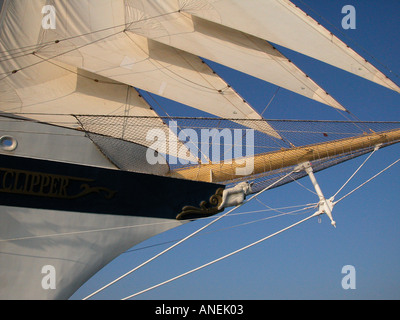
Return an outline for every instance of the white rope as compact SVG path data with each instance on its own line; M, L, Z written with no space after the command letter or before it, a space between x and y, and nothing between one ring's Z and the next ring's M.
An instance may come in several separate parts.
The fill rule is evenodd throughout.
M127 300L144 293L161 286L178 279L197 271L213 264L227 258L256 245L279 234L292 228L314 217L320 213L318 211L312 215L287 227L276 232L268 236L261 239L241 248L230 253L198 267L170 279L158 284L136 293L126 297L121 300Z
M82 299L86 300L90 298L112 285L149 263L172 249L200 232L218 221L244 204L250 201L272 187L293 173L295 171L292 171L275 182L254 195L247 201L233 208L227 212L212 221L206 225L197 230L181 240L169 247L163 251L144 262L138 266L127 272L121 276L89 295Z
M316 195L318 194L314 191L308 188L301 183L296 179L292 177L291 177L294 182L298 184L298 185L302 187L306 190L315 195Z
M280 210L282 209L281 208L273 208L269 206L260 200L261 199L256 198L256 199L261 205L265 206L268 210L269 211L274 211L280 214L281 215L290 215L297 212L309 209L314 209L318 207L318 203L309 204L300 206L292 206L295 207L304 207L301 209L296 210L289 212L284 212ZM290 207L286 207L287 208L292 208ZM285 209L285 207L284 208L282 208L283 209Z
M354 192L362 187L366 184L368 183L377 177L381 174L386 171L399 162L400 162L400 158L394 162L390 165L385 168L369 179L356 188L351 191L335 202L334 205L335 205L350 195Z
M310 216L298 222L293 224L270 235L248 245L241 248L230 253L198 267L174 277L170 279L148 288L134 294L127 296L121 300L127 300L149 291L171 282L190 274L202 269L213 264L236 254L269 239L302 223L316 216L320 215L320 212L317 212ZM389 169L400 161L400 158L385 168L356 188L334 203L336 204L354 192L377 177L381 174ZM336 194L338 194L343 188L354 176L378 148L375 149L364 162L348 180L339 190ZM249 201L253 198L253 196Z
M374 150L365 160L359 167L350 177L343 185L335 194L333 197L334 199L342 190L351 180L365 164L371 157L379 148L379 146L376 146Z
M273 101L277 94L280 89L280 88L279 86L270 100L269 102L261 113L260 115L263 116L263 115L266 111L270 105Z
M300 205L278 208L273 208L269 207L269 209L249 211L250 212L237 213L229 215L229 217L232 217L243 214L255 213L271 211L275 211L279 213L278 214L259 219L253 220L239 224L222 228L216 230L205 232L201 234L196 235L196 237L207 235L214 233L236 228L264 221L289 215L298 215L307 213L301 211L305 211L314 209L319 205L315 203L315 204ZM132 249L125 252L128 253L145 249L166 244L175 242L181 240L181 239L176 239L163 242L143 247ZM288 212L283 212L279 210L291 208L296 208L303 207L299 209ZM200 218L203 219L208 219L206 218ZM256 200L260 200L256 198Z

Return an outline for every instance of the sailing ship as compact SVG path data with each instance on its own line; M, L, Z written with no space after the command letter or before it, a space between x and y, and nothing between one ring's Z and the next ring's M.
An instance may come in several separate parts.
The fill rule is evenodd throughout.
M313 173L397 143L400 139L400 122L365 122L356 120L349 110L334 98L282 53L278 46L290 49L348 72L399 93L399 86L310 16L288 0L125 0L33 0L4 0L0 18L0 105L1 111L0 146L0 266L0 299L67 299L96 272L123 252L148 238L196 219L213 216L241 205L245 198L307 176L311 178L319 198L317 215L326 214L335 226L332 214L334 201L325 198ZM330 108L345 117L346 121L298 120L268 120L212 68L213 62L241 72L317 102L321 108ZM163 109L162 101L175 101L182 108L193 108L206 115L193 117L155 112ZM54 288L43 283L49 266L56 271Z

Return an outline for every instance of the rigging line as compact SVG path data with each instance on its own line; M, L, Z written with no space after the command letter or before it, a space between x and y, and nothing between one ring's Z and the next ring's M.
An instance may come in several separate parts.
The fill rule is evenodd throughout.
M166 63L164 64L159 60L155 58L151 58L150 53L145 51L134 39L133 40L126 31L134 33L128 30L123 30L128 39L138 47L144 54L148 56L147 60L153 65L157 68L157 70L164 74L168 77L181 83L188 86L187 82L198 87L206 89L212 92L217 92L217 89L213 87L209 87L193 81L188 78L184 77L170 68L171 65L174 66L172 63ZM197 70L181 55L180 50L175 48L177 55L191 67L193 71L199 73L202 78L204 78L198 70ZM179 79L183 80L184 82L180 81ZM173 76L169 75L172 74ZM175 76L176 78L172 77Z
M170 279L153 286L124 298L121 300L127 300L144 293L161 286L178 279L197 271L229 257L241 252L269 239L277 235L297 226L301 224L318 215L320 213L316 212L316 213L289 226L278 231L241 248L223 256L200 266Z
M314 204L316 205L306 207L288 212L286 213L273 208L260 211L275 211L279 213L275 215L267 217L238 224L215 230L202 233L195 236L196 237L207 235L219 232L236 228L256 223L284 216L291 215L299 215L305 213L300 213L301 211L305 211L316 208L318 204ZM124 254L142 250L162 245L179 241L181 238L179 239L171 240L160 243L158 243L151 245L126 251Z
M399 162L400 162L400 158L394 162L390 165L385 168L369 179L356 188L351 191L347 194L335 202L334 201L334 205L335 205L350 195L354 192L362 187L366 184L368 183L377 177L381 174L386 171Z
M20 51L21 52L10 53L12 52L5 51L2 53L0 53L0 62L8 61L9 60L13 59L17 59L28 55L46 48L57 42L52 41L52 42L47 44L45 43L41 43L34 46L27 47Z
M280 54L281 58L282 58L287 62L288 62L293 66L309 80L304 81L304 79L300 79L296 74L291 72L290 68L287 68L287 67L286 63L282 63L282 59L280 59L274 55L270 55L271 58L278 64L287 72L292 75L295 79L299 81L307 88L312 92L318 96L324 102L320 102L326 104L336 109L337 108L333 106L326 100L325 99L325 95L320 93L312 88L305 82L310 82L318 88L316 89L320 88L329 96L336 102L336 98L335 100L326 90L322 88L302 70L287 57L281 52L271 43L269 41L265 40L265 42L273 48L276 52ZM254 43L252 39L253 38L247 37L250 41ZM348 109L343 106L342 107L346 110ZM341 105L338 101L337 103L341 106Z
M171 120L174 120L171 115L167 112L155 98L151 92L137 88L136 89L138 92L143 98L147 103L147 99L145 99L141 93L142 92L146 93L160 109L165 113L167 118ZM149 102L148 104L152 107L153 107ZM164 122L164 119L161 120Z
M17 72L34 66L41 63L58 57L76 50L78 50L84 47L103 40L116 35L120 33L125 33L125 29L120 31L116 32L83 45L66 51L44 60L15 70L2 73L0 75L6 74L6 77L0 79L0 81L9 76ZM106 28L100 30L94 31L79 35L50 42L47 43L50 44L53 42L57 45L59 42L68 40L87 35L90 35L99 32L105 31L116 28L128 25L126 23L119 25ZM157 16L146 18L130 23L130 25L155 18L156 18L171 14L178 12L178 11L161 14ZM39 44L42 45L44 44Z
M126 100L124 110L123 124L121 138L121 139L125 140L124 139L126 128L128 124L128 119L130 108L131 106L129 102L130 96L130 86L127 86Z
M126 102L125 104L121 104L120 106L104 115L105 116L111 116L118 115L120 109L124 108L124 114L126 113L126 111L129 113L132 107L127 100L131 99L127 97ZM137 91L136 88L135 88L128 84L124 84L127 86L127 90L133 89ZM119 116L124 116L124 117L128 118L130 117L129 115L125 116L126 115L121 115ZM129 103L129 106L128 111L127 109ZM128 94L127 95L128 97ZM130 97L130 94L129 95Z
M169 115L167 111L164 109L151 92L147 91L144 91L154 102L167 116L169 120L173 121L177 121L173 117ZM195 148L206 158L209 160L207 161L212 161L202 152L201 148L198 147L196 143L194 143ZM200 157L193 154L192 155L198 159L196 160L200 163L201 162L201 158ZM181 133L182 131L182 127L178 125L178 128L181 129ZM193 142L190 140L189 138L189 142ZM146 102L148 101L145 98ZM164 122L164 119L161 120ZM186 137L188 137L187 134ZM178 135L177 138L178 140ZM150 106L150 103L149 104Z
M203 73L198 70L195 66L182 55L182 51L178 49L176 49L179 56L196 72L197 72L200 77L209 85L209 87L205 86L203 87L211 89L213 91L221 93L231 87L210 67L202 58L198 57L198 58L201 62L203 64L207 65L208 69L207 71L211 73ZM222 89L218 89L207 79L207 75L210 76L211 74L217 76L220 80L226 84L226 86ZM231 102L228 100L227 98L228 102Z
M228 101L230 104L236 108L236 110L240 112L245 116L244 113L237 109L236 105L227 98L223 93L227 90L232 90L235 95L245 104L247 105L257 113L258 113L247 101L244 97L242 97L240 93L236 90L220 75L207 63L205 59L201 58L200 59L212 72L214 74L223 82L227 85L222 89L218 90L218 92L222 94L226 101ZM206 81L212 85L207 79ZM262 120L262 116L260 114L260 116Z
M288 146L281 143L281 142L285 143L291 146L292 147L294 146L291 142L282 136L281 132L273 128L273 127L269 122L269 121L262 118L262 119L259 120L264 120L272 129L274 131L282 138L278 139L271 136L273 142L280 148L281 148ZM225 157L228 152L231 153L232 149L236 146L238 147L242 147L244 145L240 144L235 144L233 143L230 149L229 149L225 151L223 156ZM252 147L265 148L273 148L272 146L266 147L268 146L260 145L255 145ZM244 130L242 136L242 141L245 136L247 141L247 130ZM242 126L247 128L251 128L244 124L238 123ZM267 134L263 132L256 129L252 129L255 130L258 131L266 135L268 135ZM220 120L218 126L219 129L220 124ZM231 120L227 119L230 121L234 121L235 120ZM262 114L259 115L262 117ZM246 120L250 120L252 119L248 119Z
M39 48L40 46L44 46L54 44L54 41L49 41L48 43L44 43L32 45L25 46L17 48L4 50L0 50L0 55L8 55L19 54L19 53L31 51L33 49ZM20 51L18 52L12 53L12 51Z
M351 123L358 129L363 133L371 129L365 125L365 123L361 121L358 117L353 114L350 110L346 109L346 113L345 114L342 110L336 109L337 112L344 118ZM347 114L353 117L356 120L352 120ZM363 130L362 125L366 126ZM367 128L367 130L364 129Z
M0 57L0 63L7 62L5 61L13 60L21 58L28 56L32 54L32 53L31 49L29 52L16 56L6 57Z
M160 15L149 17L137 20L138 21L127 22L118 25L112 26L97 30L79 34L72 36L60 39L44 42L45 43L35 44L29 45L0 51L0 53L6 53L10 51L19 50L27 48L33 48L37 47L50 45L54 44L58 44L59 42L71 40L77 38L83 37L88 35L92 35L96 33L107 31L112 29L124 27L129 26L125 29L132 27L131 26L136 23L139 23L153 19L159 18L165 16L179 12L179 10L177 11L169 12L160 14Z
M80 49L106 39L117 35L118 34L123 32L124 31L119 31L119 32L112 34L106 36L85 44L60 53L50 57L44 59L37 55L36 52L32 54L37 58L42 59L42 60L20 68L15 70L2 73L0 73L0 75L6 74L9 76L16 73L17 72L30 68L40 64L44 62L48 62L53 59L69 53L75 51L80 50Z
M364 132L368 131L373 132L370 127L368 127L366 123L362 121L359 117L354 114L349 110L347 110L348 114L352 116L355 120L354 122L354 120L351 122L361 130ZM360 126L357 125L360 124ZM364 129L361 128L364 127ZM365 129L367 130L364 130Z
M308 188L298 181L298 179L296 179L292 177L291 176L292 181L293 181L298 184L298 185L302 187L311 193L315 194L316 195L318 194L314 191Z
M0 78L0 82L5 79L11 76L13 73L8 73L10 72L6 73L0 73L0 75L6 75L4 77Z
M249 200L238 205L213 220L209 223L190 234L186 237L154 256L126 273L97 290L91 294L82 299L86 300L90 298L112 285L129 275L135 271L164 254L185 241L191 238L203 230L220 220L227 215L232 212L239 208L256 197L269 189L274 185L278 183L285 178L293 173L293 171L288 174L277 181L273 184L265 188L249 198Z
M7 61L9 60L16 59L24 57L41 50L46 48L47 47L51 45L49 44L45 45L41 44L39 44L35 46L35 49L33 48L22 50L21 52L13 53L7 53L7 55L3 55L2 57L0 53L0 63L1 62ZM31 50L34 49L33 51Z
M292 75L295 79L299 81L315 95L317 95L321 100L319 102L327 105L335 109L339 110L339 109L330 104L324 97L329 96L342 107L347 111L347 108L343 106L332 96L323 88L310 77L293 62L279 51L276 49L282 56L287 61L290 63L301 73L308 79L307 82L311 82L311 84L317 87L316 89L311 86L302 79L297 76L297 74L291 72L291 71L282 60L277 58L278 57L271 56L273 60L281 66L286 71ZM321 93L318 92L318 88L319 88L326 93L325 94ZM311 98L312 99L316 101L318 101L318 100ZM266 42L270 44L268 41Z
M358 172L365 164L371 157L379 148L379 144L378 146L376 146L372 153L369 154L369 155L364 161L358 168L350 177L342 186L334 195L333 197L334 199L350 181Z
M301 209L294 210L290 212L285 213L285 212L279 210L279 208L273 208L265 204L265 203L258 199L258 197L254 200L256 200L262 205L266 207L270 211L274 211L279 213L281 214L276 216L285 215L290 215L297 212L306 210L315 208L319 205L317 204L315 204L309 205Z
M266 111L270 105L273 101L279 91L281 87L278 87L274 94L270 100L269 102L261 113L260 115L263 116L263 115Z
M282 148L281 139L284 143L288 143L291 147L295 146L277 130L266 120L266 121L271 128L277 132L281 138L276 140L274 138L273 140L278 146ZM273 101L279 91L281 87L278 87L271 99L264 109L260 114L261 118L263 118L263 114L265 113L267 109Z

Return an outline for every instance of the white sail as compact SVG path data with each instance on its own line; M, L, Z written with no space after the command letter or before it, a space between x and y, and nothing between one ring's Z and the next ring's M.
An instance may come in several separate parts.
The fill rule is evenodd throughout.
M43 16L39 7L46 1L12 1L5 3L5 10L3 18L0 39L0 50L3 54L0 65L1 82L0 91L0 105L1 111L12 113L33 113L32 117L39 120L55 121L72 121L68 115L80 113L99 114L114 114L118 115L131 114L146 116L158 116L148 104L133 88L126 85L77 68L66 64L45 62L41 58L30 53L36 50L35 46L29 47L34 43L32 39L37 39L42 29L41 20ZM32 14L26 19L18 19L18 23L14 22L14 17L23 17L22 12L28 12ZM57 117L45 118L39 113L58 114ZM24 49L16 50L14 48L26 48L30 48L28 53ZM20 70L14 74L10 74L10 70ZM65 118L61 120L59 114L66 114Z
M384 86L400 93L400 88L376 68L312 18L301 10L288 0L168 0L174 3L179 2L182 11L252 35L272 42L309 56Z
M127 32L141 35L205 58L248 74L338 109L345 110L345 108L328 94L288 59L269 43L261 39L182 12L177 12L178 8L174 6L167 7L168 2L162 1L154 1L132 0L127 2L127 21L132 23L128 25Z
M36 1L29 20L36 20L35 26L29 34L24 34L22 27L19 32L7 33L13 46L6 46L7 49L23 46L39 37L39 43L45 44L58 39L69 39L35 49L35 59L40 60L37 65L46 65L59 66L60 62L73 67L85 70L112 80L131 85L218 116L226 118L261 119L260 115L216 74L196 56L138 35L123 32L125 27L125 8L122 1L101 0L103 1L56 1L57 17L57 29L41 29L41 21L43 17L40 10L42 3ZM7 13L13 12L21 18L26 9L23 2L16 1L7 4ZM268 130L271 135L278 136L272 128L266 124L255 128L259 130ZM13 22L8 14L4 22L12 28ZM27 65L26 70L32 67L28 64L23 64L22 68ZM16 69L21 69L21 64L17 64ZM118 27L106 29L110 25ZM108 113L103 108L102 113ZM103 32L95 31L107 29ZM81 105L86 105L83 100ZM102 107L98 107L99 113Z
M0 50L3 54L0 65L0 97L0 110L7 113L22 114L32 119L69 127L77 127L76 119L71 114L109 115L140 116L153 117L152 121L159 127L163 127L167 138L176 136L161 119L157 119L158 115L133 87L61 62L44 61L40 56L31 53L37 47L31 47L32 39L37 39L42 30L41 20L42 16L40 8L41 2L16 2L5 2L6 10L2 19ZM146 132L134 128L121 126L110 135L117 138L122 138L122 132L133 141L138 141L147 147L152 143L146 140ZM13 17L22 13L26 10L32 11L32 17L28 19L22 19L20 24L15 25ZM179 146L191 160L196 160L184 145L178 141ZM21 53L21 49L14 52L12 48L26 48L30 49L28 54ZM95 132L103 133L104 128L96 128ZM9 70L19 70L11 74ZM174 151L166 150L167 154Z
M41 65L21 71L10 79L3 79L0 91L1 98L0 107L3 112L28 114L32 118L57 124L72 125L74 121L69 114L79 114L83 112L93 114L114 114L118 115L131 114L146 116L156 116L156 114L133 88L88 72L60 64L65 69L49 64ZM38 61L38 59L25 59L31 62Z
M399 141L398 123L377 124L377 130L367 123L316 121L267 121L202 60L208 59L256 77L342 111L347 110L276 49L272 43L287 47L348 71L397 91L398 87L370 64L287 0L5 0L0 17L0 155L1 159L0 212L0 298L67 298L92 275L120 253L149 237L179 225L175 218L193 219L216 213L223 196L223 187L244 180L252 179L253 193L297 179L306 174L298 165L310 160L318 171ZM173 128L151 108L138 89L149 92L217 116L211 119L191 118L180 119ZM224 162L180 164L173 161L179 155L185 160L197 160L192 145L199 149L201 160L223 153ZM199 131L209 133L207 142L196 146L193 140L185 144L176 140L190 131L196 139ZM54 268L54 289L46 286L43 266ZM147 157L149 149L156 156L170 154L168 163L151 163ZM263 132L248 133L236 128L237 124ZM154 133L154 141L145 141L150 130ZM233 131L233 140L221 133ZM157 149L162 145L168 145L168 149ZM161 140L162 133L169 141Z

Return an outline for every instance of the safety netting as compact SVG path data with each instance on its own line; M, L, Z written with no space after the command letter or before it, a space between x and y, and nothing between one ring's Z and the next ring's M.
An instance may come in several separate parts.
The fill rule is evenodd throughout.
M172 117L105 116L95 115L75 115L81 127L105 155L120 169L167 175L174 171L186 168L198 168L211 163L228 163L234 165L243 166L246 158L268 153L315 145L399 129L400 122L325 121L321 120L259 120L208 118ZM274 183L284 175L294 170L296 164L257 174L241 175L219 182L226 185L235 184L241 181L252 181L254 193ZM319 171L370 152L376 147L372 145L318 159L312 162L314 171ZM274 187L296 180L306 175L305 171L298 171L277 183ZM382 143L382 147L399 141ZM212 181L212 173L209 180Z

